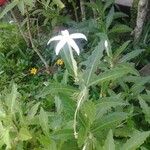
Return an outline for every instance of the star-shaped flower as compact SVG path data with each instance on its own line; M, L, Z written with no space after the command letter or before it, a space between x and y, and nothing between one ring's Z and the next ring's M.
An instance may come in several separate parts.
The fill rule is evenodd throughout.
M47 45L51 43L53 41L59 41L56 47L55 51L56 55L58 55L60 51L65 45L66 44L68 44L68 46L72 47L77 53L79 56L80 50L78 46L74 40L75 39L79 39L81 38L87 40L86 36L85 35L81 33L77 33L69 34L68 30L63 30L65 31L61 31L61 34L63 35L59 35L52 38L48 41Z

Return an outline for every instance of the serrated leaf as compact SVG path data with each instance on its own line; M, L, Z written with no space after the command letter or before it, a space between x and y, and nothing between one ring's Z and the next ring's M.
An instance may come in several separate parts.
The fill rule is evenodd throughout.
M106 0L105 4L103 8L103 12L105 12L107 8L108 8L113 4L115 0Z
M117 24L119 25L115 25L111 30L110 28L109 34L116 33L120 33L131 32L132 30L132 28L128 27L130 26L119 24L121 25Z
M114 108L118 106L125 106L128 104L120 100L120 96L114 96L112 97L106 97L99 100L101 101L96 104L96 119L100 119L104 114L108 112L108 110L109 110L113 107Z
M86 69L83 74L83 78L86 85L90 84L92 76L94 75L99 63L101 58L102 58L104 49L104 43L102 40L101 43L100 41L94 50L85 63L86 67Z
M150 131L146 131L148 132L139 132L135 134L128 140L127 141L125 144L123 144L121 149L119 150L135 150L140 147L140 144L141 146L148 137L149 137L150 133Z
M77 90L77 89L72 86L68 85L65 85L61 83L53 82L54 83L50 83L45 87L41 90L41 92L35 97L39 98L42 97L40 98L44 98L48 95L50 95L54 96L59 94L60 93L64 94L65 95L70 95L70 96L78 91Z
M143 112L145 115L145 119L150 125L150 108L146 102L139 96L138 99L139 97L139 102Z
M136 57L144 51L145 50L133 50L132 52L128 53L122 57L119 61L120 63L130 61L132 59Z
M114 20L115 19L126 17L130 17L128 15L122 12L115 12L114 16Z
M65 94L60 94L60 98L59 96L61 102L62 106L61 106L63 110L62 110L64 114L64 117L68 118L67 119L71 118L69 119L73 119L74 114L76 106L76 102L70 97L63 95Z
M96 108L94 103L91 101L87 101L89 102L85 102L82 108L82 112L84 117L88 119L89 123L92 124L95 119L96 112Z
M6 149L11 149L11 142L9 130L5 130L5 133L3 135L3 140L6 145Z
M112 80L117 80L115 79L120 78L129 73L133 74L138 75L138 72L132 67L128 64L123 64L117 67L104 72L92 79L93 80L89 82L91 83L87 86L91 86L101 82L111 81Z
M16 100L18 96L17 86L18 85L14 84L13 83L11 92L7 97L6 102L8 107L11 114L14 114L16 110L17 106L17 101Z
M134 82L135 84L131 87L130 91L131 90L133 94L134 92L134 95L137 95L142 92L145 88L144 86L145 84L150 82L150 77L148 76L146 77L139 77L137 78L133 77L135 78Z
M106 30L107 28L107 31L110 26L113 20L114 14L114 7L112 7L109 12L107 16L106 17Z
M19 140L24 141L30 140L32 137L28 129L26 128L24 128L22 127L19 132L19 136L18 134Z
M97 134L103 131L104 130L108 130L112 128L114 128L120 123L124 120L127 119L127 113L119 112L114 112L116 113L112 113L102 117L101 119L97 120L93 126L92 127L92 132L95 134Z
M48 121L48 115L47 114L41 106L39 117L39 122L43 131L45 134L46 136L49 132L49 128Z
M122 43L124 44L120 46L114 53L113 59L115 59L126 49L130 42L131 41L126 41L128 42Z
M115 150L115 146L113 136L112 130L110 130L105 141L105 143L103 147L103 150Z
M33 119L36 114L40 104L40 102L37 103L31 107L32 108L28 111L28 115L27 115L31 121L32 118Z
M58 140L67 141L69 139L73 139L74 138L73 131L74 130L68 129L63 129L65 130L60 130L55 132L51 135L52 139Z

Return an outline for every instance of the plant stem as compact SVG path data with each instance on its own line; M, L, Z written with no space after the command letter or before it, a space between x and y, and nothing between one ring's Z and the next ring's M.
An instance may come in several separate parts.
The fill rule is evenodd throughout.
M72 5L74 10L75 16L76 21L79 22L78 14L77 13L77 9L74 1L72 1Z
M81 92L79 96L79 100L78 100L76 109L74 115L74 120L73 125L74 135L76 139L78 138L77 127L76 129L77 123L77 115L80 108L81 104L83 101L86 94L87 88L85 87Z
M77 65L73 55L72 49L68 43L68 45L69 51L72 64L74 73L75 78L74 76L76 82L77 80L78 82L77 71Z
M24 33L22 30L21 26L16 17L12 9L11 11L10 11L12 16L18 27L20 33L27 45L28 46L29 46L29 42Z
M84 21L86 17L85 12L84 0L80 0L80 7L81 11L82 21Z
M34 44L33 39L30 28L30 19L28 9L27 10L26 14L27 18L27 28L30 42L33 49L37 54L45 66L47 72L49 72L49 67L46 61L40 53L36 46Z

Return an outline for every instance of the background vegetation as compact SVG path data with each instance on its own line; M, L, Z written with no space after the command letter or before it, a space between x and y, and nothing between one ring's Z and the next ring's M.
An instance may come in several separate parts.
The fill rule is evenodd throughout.
M137 43L132 34L135 27L132 14L126 14L121 11L119 6L115 4L113 0L108 0L104 1L98 0L84 1L66 0L62 1L58 0L14 0L0 3L0 16L1 20L0 25L0 149L25 150L29 149L40 150L141 150L150 150L150 67L149 63L150 53L150 23L148 20L144 25L143 31ZM66 46L59 56L55 56L55 45L47 45L48 40L55 35L62 34L59 32L66 29L71 33L81 32L86 35L88 41L76 41L80 48L81 52L79 56L74 53L74 62L73 64Z

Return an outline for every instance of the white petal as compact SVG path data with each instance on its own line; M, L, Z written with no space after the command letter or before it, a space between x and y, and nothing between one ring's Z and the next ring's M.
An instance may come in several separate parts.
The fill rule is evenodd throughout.
M64 36L69 36L69 31L68 30L64 30L60 32L62 33L61 34Z
M80 51L78 46L73 39L68 39L70 40L66 42L77 52L78 56L80 52Z
M55 51L56 55L58 55L60 51L66 43L66 41L65 40L61 40L57 45Z
M70 37L70 38L77 39L82 38L86 40L87 42L87 39L85 35L81 33L73 33L75 34L71 34Z
M51 43L49 42L60 40L63 38L62 35L57 35L59 36L56 36L52 38L48 41L47 45Z

